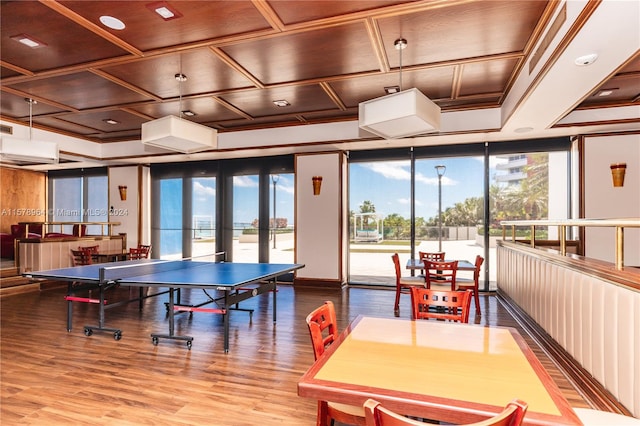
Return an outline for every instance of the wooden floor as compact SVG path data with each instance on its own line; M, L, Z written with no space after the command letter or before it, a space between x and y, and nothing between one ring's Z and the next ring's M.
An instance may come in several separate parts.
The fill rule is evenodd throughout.
M336 306L340 330L359 314L392 318L394 292L380 289L351 288L344 291L300 289L284 285L279 287L277 325L273 326L270 294L248 300L243 306L257 309L250 323L247 312L232 313L229 354L223 352L221 316L201 313L179 316L176 333L194 335L193 347L188 351L184 342L161 341L157 347L151 343L150 332L167 332L165 296L147 299L141 312L135 303L106 311L107 325L123 329L122 340L116 341L111 334L97 333L89 337L83 334L83 325L97 323L97 308L93 305L75 304L73 331L66 332L65 287L2 297L0 301L1 329L1 400L0 423L7 425L23 424L44 425L314 425L317 403L297 396L297 381L314 360L304 317L325 300L332 300ZM520 327L494 296L481 296L482 317L471 316L471 323ZM525 337L573 406L588 407L587 403L530 338ZM203 301L207 298L201 290L183 292L183 301ZM409 317L409 297L404 295L401 304L401 317ZM120 287L111 298L127 296L129 290Z

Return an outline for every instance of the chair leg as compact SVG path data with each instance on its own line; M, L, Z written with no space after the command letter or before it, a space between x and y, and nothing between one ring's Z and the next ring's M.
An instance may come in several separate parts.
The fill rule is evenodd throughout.
M328 426L332 425L333 421L329 421L328 416L328 406L326 402L327 401L318 401L317 418L316 426Z
M400 290L398 289L397 288L396 292L394 310L394 316L398 317L399 315L399 308Z
M476 289L474 289L474 298L476 310L476 314L479 315L481 315L481 313L479 305L479 299L478 290Z

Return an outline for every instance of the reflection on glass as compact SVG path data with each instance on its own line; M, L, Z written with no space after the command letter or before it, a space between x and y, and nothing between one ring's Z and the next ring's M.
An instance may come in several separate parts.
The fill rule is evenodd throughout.
M182 258L182 179L177 178L175 179L164 179L160 181L160 204L161 208L160 215L160 230L159 234L160 240L159 245L160 249L159 253L159 257L163 259L178 259Z
M294 263L294 174L279 174L270 176L271 193L270 200L270 221L269 226L270 230L269 259L269 263Z
M247 262L251 263L258 262L259 258L258 253L258 238L259 198L258 194L259 186L259 175L237 175L233 177L233 262Z
M216 200L216 177L208 177L206 178L194 178L192 181L192 227L191 231L192 251L192 255L196 260L209 261L216 261L213 255L216 251L215 231L216 227L216 218L215 214Z

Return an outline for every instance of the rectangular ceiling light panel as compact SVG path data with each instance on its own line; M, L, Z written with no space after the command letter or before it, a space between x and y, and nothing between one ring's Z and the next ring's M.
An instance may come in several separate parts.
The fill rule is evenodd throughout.
M429 99L416 88L412 88L404 91L363 102L359 104L359 128L387 139L401 138L439 131L441 110L439 106Z
M142 124L142 143L153 146L184 153L191 153L213 149L217 149L217 130L211 128L197 123L174 116L167 116L162 118L147 122Z
M58 163L59 157L59 152L58 145L53 142L26 140L2 137L0 140L0 160L15 163L34 163L51 164Z

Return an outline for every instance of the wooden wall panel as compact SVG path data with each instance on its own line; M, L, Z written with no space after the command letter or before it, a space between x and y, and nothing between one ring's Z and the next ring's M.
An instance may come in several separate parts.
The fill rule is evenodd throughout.
M0 167L0 232L5 233L10 233L10 226L19 222L36 221L46 221L46 174L43 172L39 172L16 169L5 167Z

